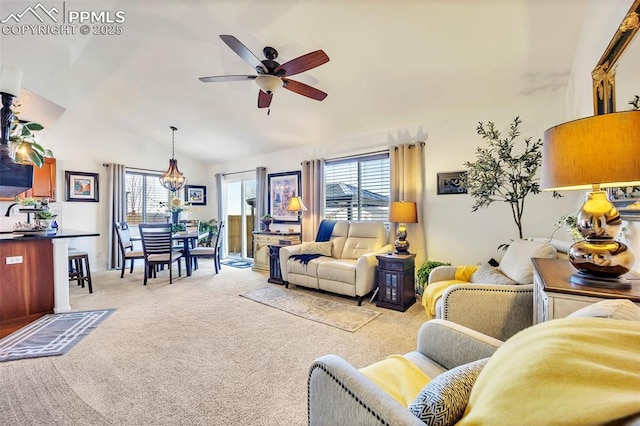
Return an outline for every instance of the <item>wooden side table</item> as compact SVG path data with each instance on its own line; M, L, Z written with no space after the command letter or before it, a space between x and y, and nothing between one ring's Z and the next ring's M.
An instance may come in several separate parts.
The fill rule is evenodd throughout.
M282 277L280 265L279 254L280 248L284 246L278 245L269 245L269 277L268 282L277 284L284 285L284 281Z
M532 258L534 269L534 290L533 323L535 324L553 319L565 317L582 308L602 300L611 299L629 299L640 307L640 277L634 274L628 274L624 277L631 281L632 289L615 289L599 288L572 284L569 277L577 271L568 260Z
M377 283L378 287L377 292L378 298L376 306L388 308L404 312L415 303L415 280L414 276L415 262L415 254L405 255L385 254L376 256L378 260L377 275Z

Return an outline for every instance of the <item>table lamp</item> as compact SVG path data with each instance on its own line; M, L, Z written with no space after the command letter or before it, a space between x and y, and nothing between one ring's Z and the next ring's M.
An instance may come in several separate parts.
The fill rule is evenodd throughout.
M541 190L570 190L591 189L577 216L577 227L584 240L573 244L569 252L569 260L578 271L570 277L573 284L597 287L622 289L631 287L630 282L622 277L633 267L636 260L632 250L622 243L615 240L620 228L622 220L618 211L602 188L640 185L640 111L626 111L593 116L558 125L547 130L544 135L541 178Z
M303 202L301 197L299 196L294 196L296 197L291 197L287 206L287 211L294 211L299 213L297 214L301 214L302 211L307 211L307 209Z
M409 254L409 243L406 239L407 235L406 223L418 223L416 203L408 201L398 201L393 203L392 201L389 212L389 222L398 223L397 238L394 244L396 249L395 253L405 255Z

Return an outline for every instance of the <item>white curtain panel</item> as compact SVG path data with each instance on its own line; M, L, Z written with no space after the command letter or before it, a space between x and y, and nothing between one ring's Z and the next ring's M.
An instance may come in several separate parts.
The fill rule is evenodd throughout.
M126 212L127 208L126 201L126 166L119 164L111 164L104 164L107 168L107 184L109 211L108 250L107 269L116 269L120 268L123 261L119 250L117 238L113 226L114 222L126 221Z
M416 201L418 223L412 224L407 224L407 240L410 244L409 252L416 254L416 268L423 264L426 258L426 248L424 230L424 222L425 218L423 208L425 181L425 161L424 142L409 143L391 147L390 152L391 192L391 201ZM390 240L394 241L397 228L397 224L392 224Z
M321 221L324 216L324 211L325 207L324 202L325 195L324 172L325 159L302 161L301 180L301 195L304 203L308 210L303 212L301 225L302 241L314 241Z

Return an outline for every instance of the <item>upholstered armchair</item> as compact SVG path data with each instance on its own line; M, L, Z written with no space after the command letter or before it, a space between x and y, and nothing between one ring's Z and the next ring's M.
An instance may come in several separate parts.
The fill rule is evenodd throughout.
M465 326L503 341L519 331L533 324L533 265L530 258L556 258L562 245L543 241L518 240L510 244L497 268L488 265L476 266L440 266L431 271L422 301L429 318L442 318Z
M436 319L426 322L419 331L416 350L402 355L393 355L359 369L335 354L321 356L311 364L308 379L308 422L309 426L340 425L486 425L509 424L527 425L578 424L640 425L640 363L635 361L640 350L640 308L628 300L607 300L586 307L564 318L538 324L520 332L504 342L449 321Z

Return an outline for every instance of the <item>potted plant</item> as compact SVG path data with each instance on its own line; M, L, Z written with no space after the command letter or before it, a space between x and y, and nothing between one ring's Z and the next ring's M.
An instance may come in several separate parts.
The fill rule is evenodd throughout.
M511 124L507 136L504 138L493 122L479 123L476 129L478 134L488 143L488 147L478 147L476 151L476 162L464 162L467 172L461 184L475 200L472 211L485 207L496 201L506 202L510 205L513 219L518 229L519 239L523 239L522 222L526 197L530 194L536 194L541 192L536 174L542 162L542 140L532 141L532 137L524 138L524 149L520 154L516 154L516 140L520 134L519 126L522 121L517 116ZM553 197L557 198L561 196L554 191Z
M43 211L39 211L34 214L34 219L36 227L42 229L50 229L52 223L57 216L47 209Z
M21 163L30 162L40 169L44 163L44 158L53 156L51 151L44 148L36 142L36 132L43 130L44 128L41 124L33 122L20 123L16 113L11 124L9 142L10 140L10 151L12 156L17 163Z
M273 220L272 216L270 214L266 214L261 218L261 222L264 227L263 231L266 232L271 232L269 228Z
M450 266L452 263L438 261L426 260L420 267L417 271L416 275L417 279L416 286L416 295L421 298L424 291L424 287L428 284L428 278L432 270L439 266Z

